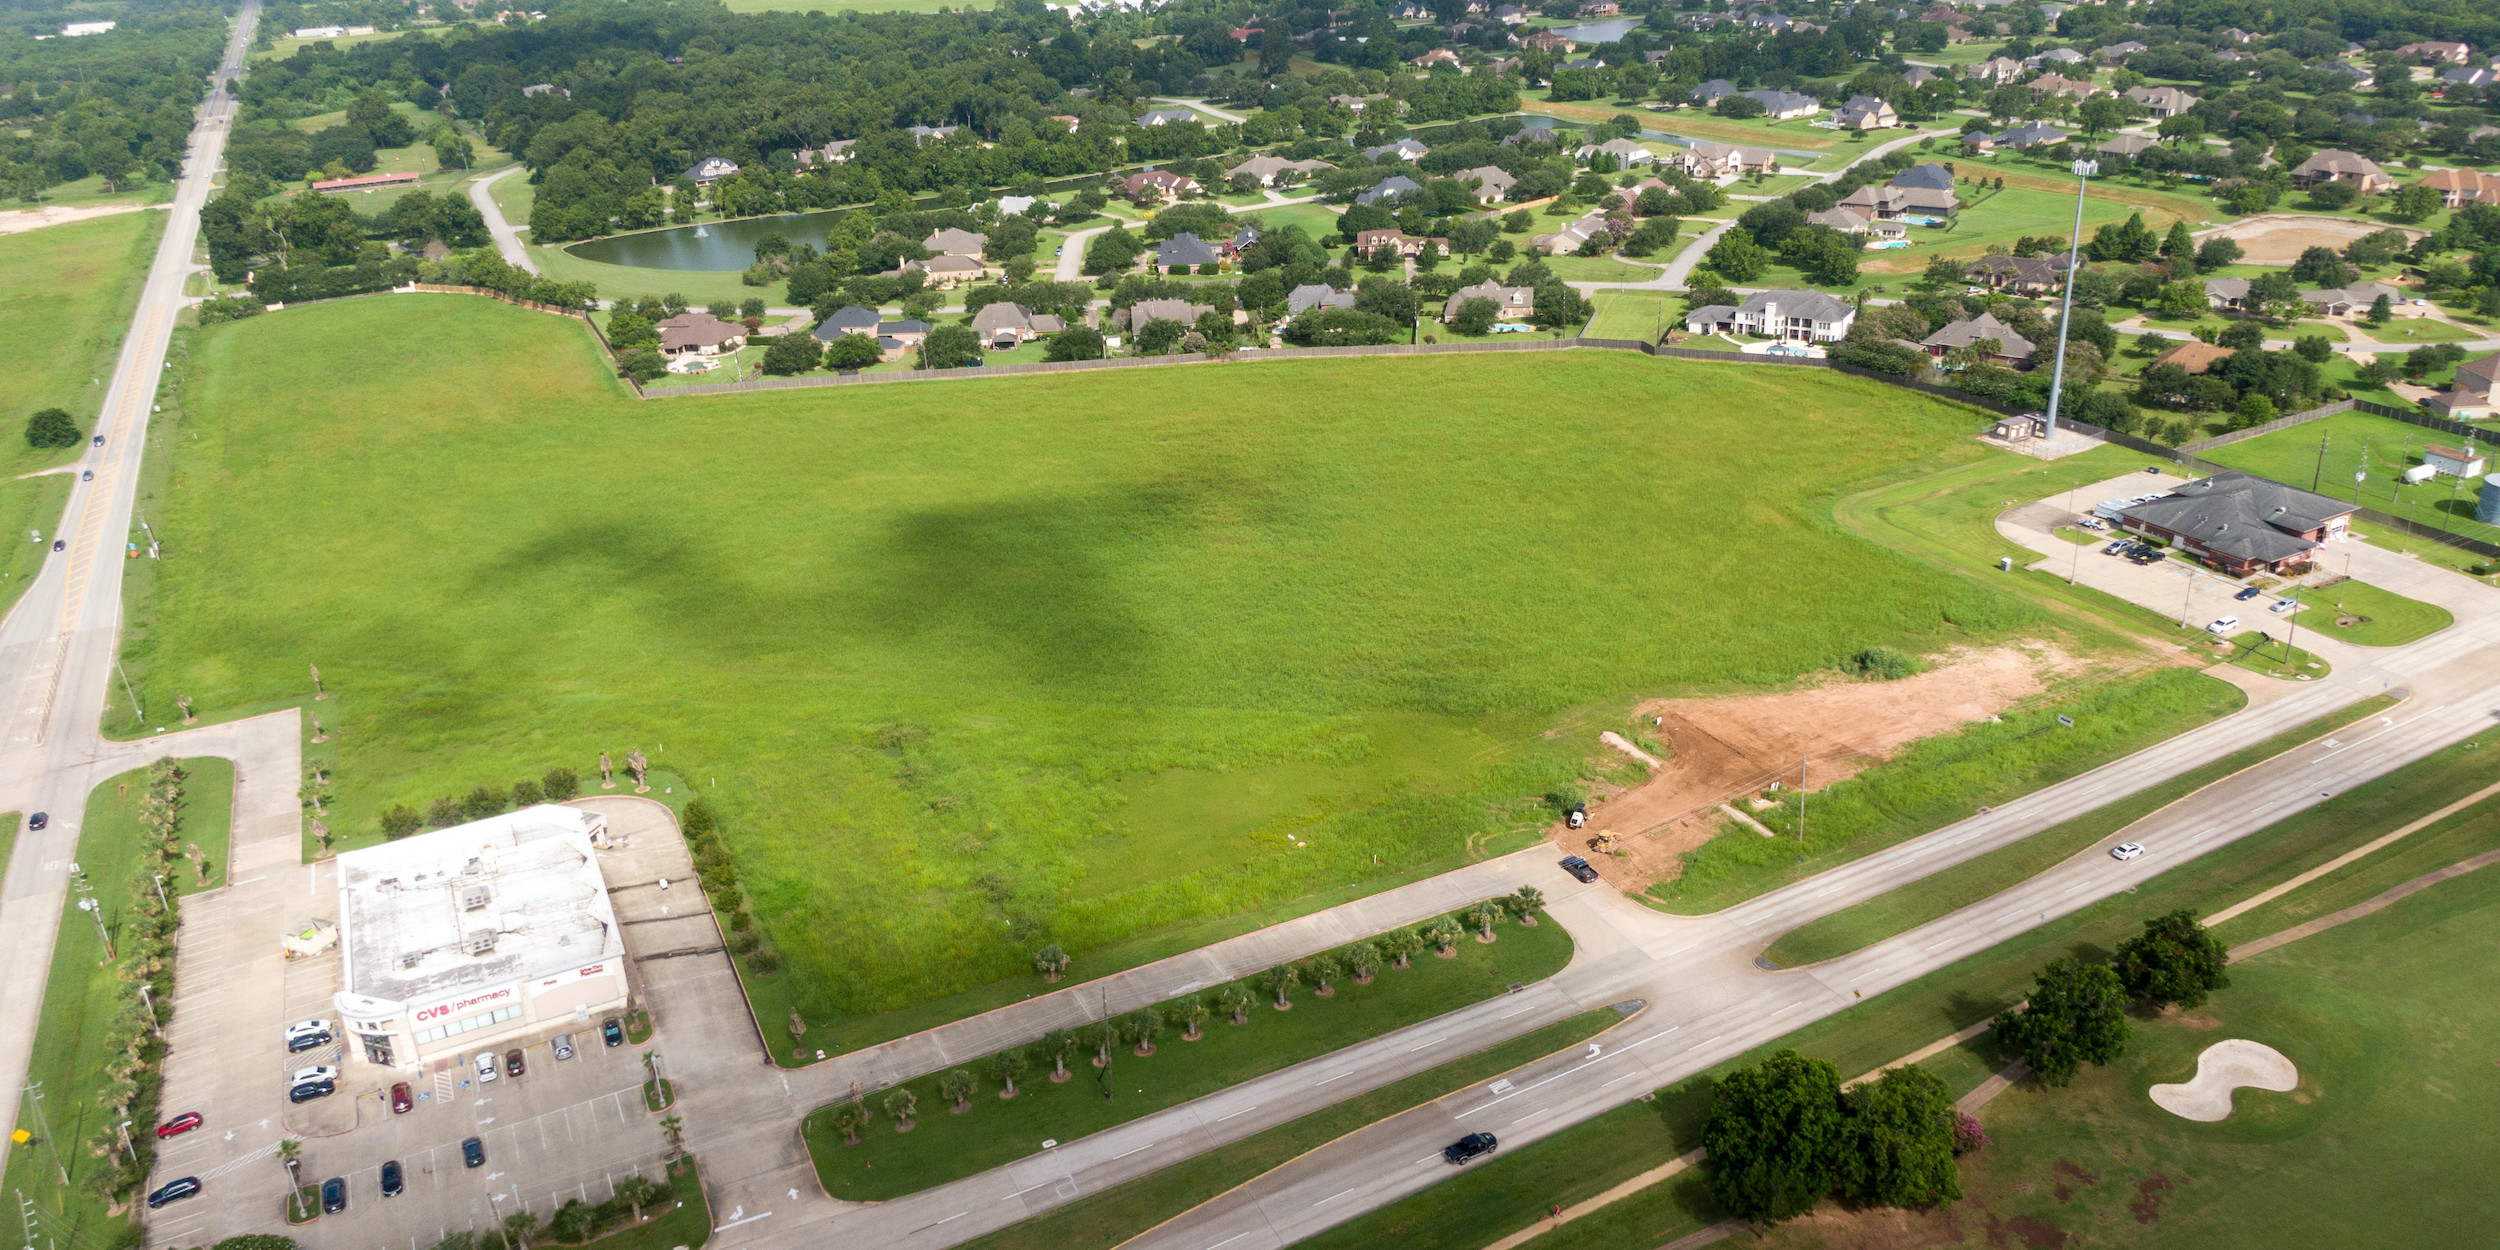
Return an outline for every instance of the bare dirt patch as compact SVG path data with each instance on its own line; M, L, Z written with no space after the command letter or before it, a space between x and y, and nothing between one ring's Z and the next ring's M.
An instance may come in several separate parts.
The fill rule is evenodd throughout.
M2030 1250L2062 1250L2068 1243L2069 1233L2036 1216L2022 1215L2004 1218L1991 1214L1987 1222L1987 1243L1993 1247L2008 1247L2019 1245Z
M2418 239L2426 232L2362 220L2291 214L2266 214L2233 222L2209 233L2215 236L2231 238L2241 243L2244 264L2290 265L2308 247L2323 247L2339 251L2349 242L2384 229L2399 228L2410 238Z
M1959 1215L1950 1206L1924 1210L1885 1208L1856 1210L1825 1202L1807 1215L1780 1226L1765 1242L1771 1248L1812 1247L1816 1250L1926 1250L1931 1247L1957 1247L1966 1244L1967 1234Z
M2158 1222L2165 1195L2176 1186L2165 1174L2157 1173L2137 1183L2137 1196L2130 1209L2140 1224L2151 1224Z
M138 210L151 206L136 204L106 204L81 207L49 206L35 209L0 212L0 235L19 233L50 226Z
M1882 761L1909 743L1985 719L2047 688L2047 680L2081 669L2080 663L2053 646L2005 647L1953 653L1925 672L1889 683L1834 677L1817 685L1779 694L1655 700L1638 707L1638 716L1658 720L1650 732L1671 750L1667 765L1636 786L1602 798L1583 830L1554 829L1555 844L1576 852L1594 849L1599 833L1616 833L1624 854L1608 875L1621 889L1638 890L1681 871L1681 855L1714 837L1727 821L1721 802L1744 810L1743 799L1775 783L1794 788L1803 756L1809 789L1818 790Z

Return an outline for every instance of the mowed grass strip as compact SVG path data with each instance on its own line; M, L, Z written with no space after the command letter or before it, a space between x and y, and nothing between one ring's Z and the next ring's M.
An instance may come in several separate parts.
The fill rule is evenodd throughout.
M2243 749L2179 777L1873 898L1818 918L1779 937L1764 955L1785 969L1839 957L1951 913L2029 879L2183 797L2253 765L2395 705L2396 700L2379 695Z
M2294 616L2298 623L2325 637L2364 646L2399 646L2453 625L2454 617L2447 609L2403 596L2369 583L2348 579L2325 588L2300 591L2305 607ZM2349 625L2339 623L2345 618L2362 618Z
M26 1082L40 1087L43 1100L21 1099L17 1126L42 1140L11 1148L1 1187L34 1201L44 1234L71 1245L112 1245L138 1231L126 1214L110 1212L91 1186L111 1173L111 1161L89 1156L82 1144L100 1129L110 1128L111 1101L103 1069L107 1034L127 995L118 962L107 962L95 918L77 907L75 884L63 907ZM90 793L78 840L77 862L101 910L104 930L119 939L124 917L132 912L133 888L154 888L134 879L143 830L137 815L147 788L145 768L104 780ZM187 775L183 790L181 837L219 862L228 843L233 777L232 761L212 757L181 760ZM162 884L168 894L188 894L202 888L188 865L178 864ZM158 975L155 992L159 1020L172 1027L171 971ZM143 1163L154 1155L153 1124L133 1124L130 1138ZM213 862L212 886L223 880L223 864ZM162 1042L152 1045L148 1058L161 1061ZM159 1108L161 1116L192 1108ZM60 1184L64 1166L70 1183Z
M962 1244L969 1250L1062 1250L1114 1246L1338 1137L1579 1043L1621 1022L1615 1011L1600 1008L1456 1060L1099 1193L1088 1195L1045 1214Z
M1596 734L1583 719L1640 693L1784 684L1871 644L1922 653L2036 628L2044 614L1996 588L1870 544L1830 524L1834 497L1968 445L1972 412L1865 380L1584 352L1272 362L636 403L615 383L578 322L457 295L390 295L311 305L202 332L166 485L149 512L172 551L124 633L125 667L151 709L185 694L210 718L301 699L307 662L322 665L341 846L376 840L378 812L640 748L716 800L761 925L787 961L787 998L832 1043L877 1037L876 1013L1029 977L1032 951L1056 941L1096 975L1095 951L1337 890L1358 892L1537 823L1527 801L1580 774ZM1272 770L1248 820L1239 790L1158 783Z
M1178 1027L1166 1027L1151 1055L1136 1056L1129 1045L1114 1043L1108 1081L1093 1063L1100 1024L1080 1033L1080 1048L1067 1062L1072 1079L1054 1084L1047 1061L1036 1063L1018 1079L1018 1097L1003 1100L982 1056L961 1063L981 1085L960 1114L940 1093L941 1073L901 1084L917 1098L916 1125L899 1133L879 1091L865 1101L876 1118L857 1147L845 1145L828 1107L809 1114L803 1130L820 1179L831 1195L852 1202L890 1199L1038 1154L1045 1139L1065 1143L1506 992L1510 985L1542 981L1568 964L1574 945L1560 924L1548 920L1532 928L1506 920L1490 945L1463 937L1448 960L1426 948L1406 969L1382 966L1369 986L1338 979L1332 997L1320 998L1308 980L1290 994L1291 1010L1274 1010L1274 996L1257 976L1238 982L1260 1000L1238 1026L1214 1004L1222 985L1192 993L1211 1010L1201 1040L1185 1041Z
M2421 461L2425 443L2456 446L2460 440L2430 429L2366 413L2348 411L2201 453L2206 459L2264 477L2484 541L2500 542L2500 528L2475 521L2476 485L2441 477L2412 487L2400 483L2402 470Z
M2160 874L2143 884L1786 1035L1657 1094L1655 1104L1632 1104L1507 1154L1516 1166L1547 1169L1572 1197L1484 1199L1471 1192L1510 1184L1499 1170L1471 1168L1442 1184L1345 1227L1373 1229L1404 1219L1437 1221L1411 1244L1476 1249L1534 1224L1555 1200L1568 1203L1618 1184L1697 1146L1715 1077L1786 1047L1836 1064L1846 1081L1992 1016L2026 996L2036 970L2055 957L2107 960L2118 943L2140 932L2142 921L2182 907L2210 914L2491 784L2486 760L2460 743L2274 826ZM1641 1203L1642 1220L1576 1222L1533 1242L1538 1250L1647 1250L1721 1218L1694 1172L1621 1201ZM2360 897L2500 842L2500 821L2486 820L2484 841L2447 826L2437 836L2450 839L2403 864L2381 868ZM2002 1067L2008 1059L1985 1034L1922 1063L1959 1095ZM2259 921L2257 909L2221 929L2226 941L2243 941L2283 926ZM2151 1080L2183 1081L2193 1064L2170 1075L2133 1079L2136 1098ZM1966 1188L1990 1162L1984 1154L1965 1168ZM2460 970L2482 967L2479 955L2450 958ZM2198 1027L2207 1043L2236 1034ZM2500 884L2500 874L2486 871L2465 879ZM2109 1234L2131 1245L2131 1226ZM2408 901L2434 899L2451 882ZM2272 1244L2312 1244L2298 1236Z

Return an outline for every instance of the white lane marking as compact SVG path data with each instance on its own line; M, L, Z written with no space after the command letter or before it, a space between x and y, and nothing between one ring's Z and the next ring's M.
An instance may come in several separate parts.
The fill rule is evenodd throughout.
M1221 1122L1249 1112L1247 1111L1255 1110L1257 1105L1250 1106L1217 1118L1214 1122Z
M1722 1034L1693 1045L1694 1046L1688 1047L1688 1052L1695 1050L1719 1040L1726 1035Z
M1626 1044L1597 1058L1589 1059L1528 1086L1501 1095L1475 1107L1454 1114L1454 1118L1461 1118L1536 1089L1595 1064L1625 1055L1652 1041L1658 1040L1679 1030L1681 1026L1673 1026L1667 1030Z
M1603 1089L1612 1085L1641 1075L1638 1070L1612 1079L1602 1084L1599 1088Z
M1226 1239L1223 1241L1215 1243L1207 1248L1207 1250L1218 1250L1222 1247L1249 1235L1249 1231Z
M1113 1157L1112 1161L1117 1161L1151 1148L1156 1144L1151 1142Z
M1057 1183L1056 1181L1047 1181L1016 1191L1003 1197L1002 1201L1011 1200L1040 1188Z
M1315 1207L1348 1195L1356 1191L1357 1187L1347 1189L1311 1204Z
M1533 1009L1533 1006L1525 1006L1497 1018L1497 1022L1500 1020L1506 1020L1514 1016Z
M1352 1074L1356 1070L1350 1069L1318 1082L1315 1086L1323 1086L1336 1080Z
M1406 1053L1412 1053L1417 1050L1448 1040L1446 1035L1410 1048Z

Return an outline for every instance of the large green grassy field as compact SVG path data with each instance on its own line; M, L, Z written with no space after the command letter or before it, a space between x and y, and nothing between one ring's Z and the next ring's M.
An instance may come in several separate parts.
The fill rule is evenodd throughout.
M2431 441L2455 447L2458 438L2422 427L2361 412L2346 412L2202 453L2206 459L2321 493L2488 541L2500 541L2500 528L2475 521L2475 485L2441 477L2412 487L2400 484L2403 469L2422 462L2422 447ZM2357 471L2365 480L2354 482Z
M1430 871L1471 849L1519 845L1544 820L1537 797L1583 773L1596 736L1636 694L1782 684L1877 642L1916 652L2047 625L2034 606L1840 531L1828 509L1840 490L1968 446L1971 413L1869 382L1589 352L1419 360L1294 361L636 403L605 373L578 323L459 296L381 296L307 307L202 333L168 483L150 511L173 551L132 606L124 659L147 705L187 693L211 717L300 701L308 662L324 669L344 845L377 837L376 813L636 748L716 797L763 926L790 964L788 995L836 1042L860 1015L1008 981L1046 941L1077 951L1079 975L1104 970L1112 945L1205 931ZM1797 612L1796 587L1850 585ZM307 389L305 368L350 361Z

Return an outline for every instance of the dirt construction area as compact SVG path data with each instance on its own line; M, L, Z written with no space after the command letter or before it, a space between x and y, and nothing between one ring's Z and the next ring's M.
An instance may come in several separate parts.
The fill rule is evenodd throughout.
M1655 700L1636 709L1653 739L1669 747L1668 764L1645 781L1593 804L1586 830L1557 830L1556 843L1580 854L1594 848L1596 834L1614 833L1626 855L1608 868L1609 879L1634 892L1681 871L1681 854L1715 837L1734 811L1773 784L1796 788L1802 758L1809 791L1854 775L1910 743L1989 717L2047 688L2048 680L2080 670L2081 664L2052 646L2007 646L1931 657L1929 670L1897 681L1864 681L1837 677L1819 685L1780 694Z
M2361 237L2387 229L2398 229L2410 239L2420 239L2426 232L2362 220L2295 214L2267 214L2247 218L2204 233L2199 237L2227 237L2241 243L2244 264L2283 265L2293 264L2308 247L2324 247L2337 251Z

